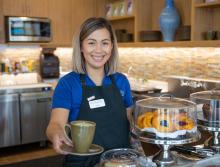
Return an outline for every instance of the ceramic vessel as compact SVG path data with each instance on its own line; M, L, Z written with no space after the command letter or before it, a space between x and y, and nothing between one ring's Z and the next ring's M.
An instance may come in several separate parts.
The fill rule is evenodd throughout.
M175 7L173 0L166 0L166 5L164 9L162 11L159 18L160 26L161 31L163 36L163 41L169 42L174 40L175 34L178 27L180 23L180 17Z

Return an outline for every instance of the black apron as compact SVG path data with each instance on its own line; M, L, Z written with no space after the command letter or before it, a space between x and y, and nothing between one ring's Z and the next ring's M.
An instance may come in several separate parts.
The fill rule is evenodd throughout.
M106 150L117 148L125 148L129 147L129 123L127 119L127 115L125 106L119 90L116 85L114 78L110 74L110 77L112 84L104 86L86 86L85 81L85 75L80 75L80 77L82 88L82 102L80 108L79 114L77 120L85 120L92 121L96 122L96 129L94 138L93 143L102 146ZM65 160L64 167L92 167L99 162L99 155L82 157L78 156L66 155ZM100 99L104 99L105 102L105 106L97 108L90 109L88 98L94 96L95 98L94 100Z

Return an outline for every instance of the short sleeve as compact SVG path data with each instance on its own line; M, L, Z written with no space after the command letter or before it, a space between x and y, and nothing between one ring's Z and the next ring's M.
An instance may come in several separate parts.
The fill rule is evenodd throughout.
M64 79L60 79L55 89L52 102L52 108L64 108L70 110L71 106L71 88L69 84Z
M126 108L131 107L133 105L133 101L132 96L130 85L126 77L125 76L124 83L125 81L125 86L124 93L125 91L124 98L124 103Z

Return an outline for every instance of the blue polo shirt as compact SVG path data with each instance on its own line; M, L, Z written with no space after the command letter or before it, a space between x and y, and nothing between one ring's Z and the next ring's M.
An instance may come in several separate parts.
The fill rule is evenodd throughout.
M80 76L78 73L74 72L70 72L61 78L58 83L56 87L54 92L52 104L52 108L64 108L69 110L70 111L69 116L69 121L76 120L76 119L78 115L82 99L82 88L80 80ZM127 108L133 105L133 102L129 83L127 79L123 74L119 73L114 73L113 76L115 80L117 86L120 91L124 104L125 107ZM88 75L86 75L85 79L86 85L91 86L95 86L95 83L90 79ZM109 85L112 83L110 78L109 76L105 76L103 80L102 86L103 85Z

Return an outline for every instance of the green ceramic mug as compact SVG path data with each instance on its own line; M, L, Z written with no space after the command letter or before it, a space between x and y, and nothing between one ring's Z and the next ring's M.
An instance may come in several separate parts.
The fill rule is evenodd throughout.
M79 153L88 153L91 145L92 144L95 132L96 124L95 122L80 120L76 120L78 121L73 121L69 123L71 124L66 124L64 128L65 135L68 140L74 144L74 152Z

